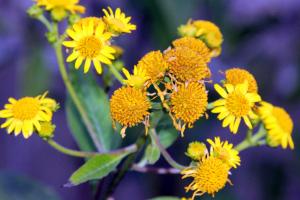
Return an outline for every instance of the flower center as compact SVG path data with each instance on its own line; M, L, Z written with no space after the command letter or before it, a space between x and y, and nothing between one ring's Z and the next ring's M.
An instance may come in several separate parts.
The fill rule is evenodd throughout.
M251 109L250 103L249 102L244 95L239 92L234 92L230 94L229 94L226 100L226 106L229 112L235 116L236 117L241 117L247 115Z
M278 107L274 107L272 114L276 119L279 125L282 129L282 130L288 134L291 134L293 129L293 123L290 117L287 112L283 109Z
M102 47L102 43L99 39L94 36L87 36L80 40L77 48L76 49L78 52L79 50L80 55L85 58L94 58L98 56Z
M219 159L214 157L210 157L205 159L200 163L200 164L197 170L196 176L195 177L195 181L198 186L198 187L201 191L209 193L209 194L213 194L218 191L224 187L228 179L228 167Z
M38 113L38 112L40 109L40 105L39 100L31 97L25 97L19 100L14 104L13 105L12 109L13 115L15 118L23 121L26 120L30 120L34 118Z

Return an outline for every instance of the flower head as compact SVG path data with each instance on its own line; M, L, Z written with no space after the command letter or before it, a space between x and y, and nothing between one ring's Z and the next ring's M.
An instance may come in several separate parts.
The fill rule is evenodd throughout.
M123 81L128 85L136 88L140 88L140 89L144 87L146 82L148 81L150 77L146 75L146 71L142 68L135 66L134 67L133 75L132 76L126 68L123 68L122 70L125 75L127 79Z
M54 19L59 21L66 17L67 16L67 12L69 12L73 14L76 13L84 13L85 11L85 7L78 5L79 1L80 0L36 0L38 6L45 7L46 10L50 10L52 15Z
M103 19L108 26L109 27L109 31L113 32L115 36L122 33L131 33L132 30L136 30L136 25L130 23L131 17L126 17L124 12L123 14L120 8L117 8L114 14L113 10L110 7L109 6L108 9L103 9L103 11L105 15L103 18Z
M227 84L231 84L235 86L235 85L244 83L246 80L248 83L248 91L252 93L257 93L258 91L257 83L254 77L251 73L244 69L238 68L232 68L225 71L225 83Z
M199 56L197 52L192 49L185 47L176 47L174 48L166 51L164 57L168 64L170 72L180 81L184 82L187 81L197 81L205 79L210 77L211 74L209 69L203 57Z
M171 109L172 113L174 113L176 118L181 120L185 123L186 123L190 126L192 126L194 122L202 116L204 115L208 103L208 99L207 92L204 85L196 82L192 82L187 85L181 85L179 86L177 91L174 91L171 95L170 102L171 100Z
M84 69L84 73L87 73L89 71L92 61L98 74L102 73L101 63L109 64L113 63L110 61L114 59L113 53L116 51L110 46L109 39L111 38L111 34L107 32L104 32L105 24L100 20L95 20L94 18L90 18L84 21L80 21L72 26L74 27L67 30L67 34L69 35L72 40L70 41L64 41L63 45L69 48L73 48L73 52L67 57L67 62L72 62L76 59L75 67L77 70L85 59Z
M237 133L242 117L244 121L249 128L252 129L252 125L249 119L253 119L257 118L253 111L256 102L262 101L259 95L255 93L248 93L248 83L244 82L243 84L237 84L235 87L231 84L225 84L225 88L223 88L217 84L214 85L215 89L220 95L222 98L218 100L213 103L214 109L211 111L214 113L219 113L218 118L219 120L223 120L222 126L224 127L229 126L231 132Z
M127 86L125 87L119 88L119 89L115 91L110 100L110 110L113 121L114 120L118 122L123 126L130 127L134 126L144 120L146 116L149 116L149 110L151 107L150 101L148 99L145 92L139 89L133 87L129 87Z
M200 40L193 37L182 37L184 38L180 38L173 41L172 43L174 47L186 47L193 50L199 54L199 56L203 57L204 61L207 63L210 61L211 57L209 48L208 48L204 42Z
M214 141L210 139L207 139L207 141L211 146L211 156L217 157L218 158L228 165L229 168L233 167L234 168L238 168L236 167L240 165L240 160L239 153L237 150L233 149L233 144L228 143L228 141L221 142L220 138L215 136Z
M194 192L192 198L193 200L196 196L200 196L206 193L207 193L213 196L216 195L214 194L223 188L224 188L227 182L231 183L230 182L228 178L229 170L229 168L223 161L216 157L210 156L206 156L201 159L201 161L194 167L190 167L185 169L181 172L183 175L182 179L191 177L193 180L190 185L189 185L185 188L187 192L191 190Z
M149 76L152 82L156 82L157 81L164 76L165 73L168 68L167 62L165 61L161 52L159 51L152 51L143 56L141 60L139 61L137 66L140 68L144 69L146 72L147 76Z
M37 131L38 135L43 138L50 138L54 136L54 132L56 127L51 121L47 122L42 122L40 123L41 127L39 131Z
M207 152L207 151L206 147L204 143L199 142L195 141L197 142L193 142L189 143L188 148L186 154L188 156L194 160L201 160L203 156L205 156Z
M258 110L259 115L262 120L267 131L267 141L270 146L272 146L276 147L281 145L282 146L285 150L288 146L292 149L294 149L294 143L292 137L293 126L293 122L290 116L283 108L274 106L271 104L266 102L262 102L261 105Z
M8 99L9 103L5 105L3 110L0 110L0 118L6 118L6 122L1 125L1 128L6 128L9 134L13 132L17 137L21 132L26 139L30 137L35 130L39 131L41 128L41 122L49 122L52 118L53 112L53 108L58 106L54 106L55 101L53 99L47 98L45 93L44 95L40 95L36 97L24 97L18 100L11 98Z

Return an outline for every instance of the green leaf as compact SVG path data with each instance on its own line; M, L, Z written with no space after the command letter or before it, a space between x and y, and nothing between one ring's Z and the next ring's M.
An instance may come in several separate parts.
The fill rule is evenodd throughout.
M83 123L77 110L74 104L70 99L71 98L67 98L66 105L66 112L68 124L75 139L80 149L84 151L94 151L96 150L94 145L93 142L89 136L89 134Z
M160 130L158 134L160 139L161 144L166 148L170 147L176 140L178 138L179 134L177 130L173 128L168 128L170 129L164 129Z
M27 177L13 173L14 172L1 171L0 174L0 199L3 200L39 200L43 199L48 200L60 200L61 198L49 187L37 181Z
M149 199L150 200L180 200L180 198L171 196L159 196L161 197L157 197Z
M145 157L147 161L149 164L153 164L157 162L159 160L160 156L160 152L159 148L155 145L151 144L149 144L146 149L145 153Z
M71 175L70 180L69 178L70 183L66 184L66 186L71 186L78 185L80 184L91 180L100 179L106 176L115 169L120 162L128 153L123 153L125 154L105 154L97 156L95 156L90 159L83 165Z
M110 115L109 101L108 96L100 86L97 83L94 77L90 74L83 74L82 72L78 71L71 70L72 79L72 83L81 102L82 102L85 109L87 113L93 127L96 133L100 143L105 151L113 149L119 146L121 139L120 135L113 130L112 125L112 121Z

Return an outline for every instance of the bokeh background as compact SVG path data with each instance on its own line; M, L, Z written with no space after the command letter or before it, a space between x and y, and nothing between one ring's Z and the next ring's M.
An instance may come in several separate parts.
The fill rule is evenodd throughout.
M300 136L298 123L300 115L300 86L299 82L300 70L300 0L294 0L190 0L81 0L82 4L87 7L87 15L101 16L101 8L108 6L120 7L130 16L139 29L132 34L123 36L117 41L125 50L125 64L130 69L147 51L167 48L172 40L177 37L177 26L186 22L189 18L210 20L217 24L224 34L223 54L211 63L214 81L219 81L223 76L218 72L236 66L243 67L251 71L257 78L260 93L264 99L286 108L291 115L295 124L293 136L296 147L294 151L262 147L250 149L241 153L242 165L237 170L233 170L231 178L234 187L228 186L216 195L215 199L272 200L298 200L300 188ZM44 37L45 29L40 23L29 18L26 14L26 9L34 3L30 0L0 0L0 105L4 104L10 96L18 98L24 95L35 95L49 89L50 96L58 100L62 106L54 119L57 125L57 132L55 139L64 145L73 148L78 148L67 125L64 109L65 89L58 70L53 51ZM36 136L26 140L21 137L8 136L1 128L0 141L0 200L28 199L32 200L49 199L84 200L93 198L89 184L83 184L77 187L67 188L62 187L72 172L83 164L83 160L66 156L57 152ZM162 195L186 196L183 187L188 182L182 181L179 175L165 175L141 174L130 172L116 191L115 198L122 200L140 200ZM218 135L231 141L236 144L246 135L242 128L238 136L233 136L222 127L212 114L209 120L199 120L194 129L186 131L186 137L177 141L169 151L179 162L188 162L183 153L189 141L201 140ZM167 166L162 158L157 166ZM206 194L202 199L211 199ZM210 92L212 99L215 94Z

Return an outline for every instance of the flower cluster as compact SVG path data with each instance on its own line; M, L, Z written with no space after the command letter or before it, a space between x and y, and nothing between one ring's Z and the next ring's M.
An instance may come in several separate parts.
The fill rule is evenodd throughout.
M202 20L190 20L178 28L179 36L163 51L157 50L146 53L133 67L132 73L123 66L123 62L119 59L124 50L114 44L114 38L137 29L135 25L130 23L131 17L126 16L119 7L114 11L109 7L103 10L104 16L80 18L77 14L83 13L86 9L78 4L80 0L35 0L36 4L27 12L33 17L41 21L48 28L47 38L54 47L63 79L70 96L86 128L90 138L100 152L84 152L67 149L55 143L52 139L55 126L52 122L53 114L59 107L58 103L53 99L47 97L47 92L35 97L9 98L8 102L0 112L0 117L5 119L1 126L10 134L18 135L22 133L25 138L29 138L34 132L58 150L66 154L79 157L89 157L100 154L106 158L97 160L109 162L112 154L113 159L124 157L134 152L145 149L145 158L134 167L138 168L147 164L152 164L159 159L160 153L173 168L182 174L182 178L192 178L192 182L185 188L187 192L193 191L192 199L206 193L213 196L231 182L229 178L232 170L241 165L240 151L250 147L266 144L271 147L294 148L294 143L292 138L293 122L287 111L268 102L262 100L255 77L245 69L234 67L222 72L224 79L213 85L214 91L219 98L213 101L209 100L208 92L209 86L212 82L211 60L220 55L223 38L219 28L211 22ZM95 123L100 130L97 121L102 119L92 119L95 115L87 115L94 110L86 106L88 99L84 99L85 93L77 94L76 79L69 78L63 56L62 46L66 47L66 52L70 53L65 61L74 64L75 69L79 69L83 64L83 73L89 72L92 63L98 75L104 72L103 81L105 85L106 78L110 84L116 78L123 85L113 91L108 103L103 89L101 95L109 107L104 115L111 117L115 128L116 123L122 126L120 133L123 139L126 135L126 129L144 123L146 136L150 132L149 142L143 143L139 141L127 148L116 150L111 154L99 147L99 141L110 143L109 138L105 136L98 140L94 127ZM202 142L196 141L189 144L186 153L190 160L189 166L179 165L168 153L156 132L157 125L164 116L170 117L171 124L184 138L184 132L202 118L207 118L210 113L222 122L222 127L228 127L231 133L237 134L241 125L245 125L248 130L245 139L236 146L217 137L206 140L209 146ZM64 19L68 19L68 26L64 33L60 34L58 23ZM116 169L115 163L111 169L106 168L102 174L107 174ZM146 153L149 149L154 152L149 160ZM44 15L44 11L50 13L51 23ZM167 173L167 169L159 169L159 173ZM103 70L102 65L107 65L107 70ZM84 173L89 173L88 168L84 168ZM140 148L145 144L148 148ZM253 130L258 130L254 135ZM111 85L107 84L109 90ZM138 170L144 172L148 170Z

